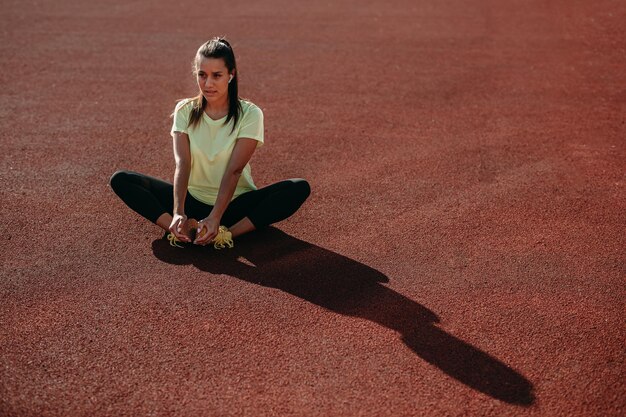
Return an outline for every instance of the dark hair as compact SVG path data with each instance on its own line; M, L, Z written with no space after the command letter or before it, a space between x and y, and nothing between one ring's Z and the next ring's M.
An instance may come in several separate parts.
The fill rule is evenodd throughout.
M202 44L198 50L194 58L192 65L193 74L197 74L199 63L202 58L222 58L230 74L235 71L234 77L228 85L228 98L229 106L228 115L224 124L226 125L233 119L233 126L231 132L234 131L236 125L241 116L242 110L239 100L238 89L238 75L234 53L230 44L227 40L221 37L216 37ZM207 102L201 92L197 96L193 98L193 106L191 112L188 126L196 126L199 122Z

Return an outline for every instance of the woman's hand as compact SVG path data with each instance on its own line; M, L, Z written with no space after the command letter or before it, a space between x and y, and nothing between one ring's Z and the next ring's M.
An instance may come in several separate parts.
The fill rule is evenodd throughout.
M208 217L198 222L198 226L196 236L196 238L193 243L199 245L205 245L213 241L218 234L219 230L219 221L211 217Z
M182 233L182 229L184 224L187 220L187 215L175 214L169 227L169 231L174 234L175 237L180 241L185 242L189 242L191 241L189 237Z

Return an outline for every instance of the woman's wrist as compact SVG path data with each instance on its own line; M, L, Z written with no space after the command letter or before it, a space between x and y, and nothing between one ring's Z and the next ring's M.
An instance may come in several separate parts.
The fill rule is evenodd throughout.
M202 220L205 221L209 221L214 222L218 224L220 223L222 215L218 212L215 211L215 207L207 217Z
M211 214L203 220L208 221L213 221L219 224L220 220L221 220L221 216L218 216L212 213Z

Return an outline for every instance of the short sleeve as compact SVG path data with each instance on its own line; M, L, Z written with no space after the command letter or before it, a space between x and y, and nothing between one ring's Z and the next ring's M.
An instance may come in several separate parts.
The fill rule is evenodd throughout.
M171 133L177 132L188 133L188 128L190 112L192 106L187 104L191 102L188 100L183 100L178 102L175 108L173 115L173 123Z
M257 105L251 105L244 113L240 125L237 138L247 138L254 139L258 141L257 147L263 146L264 140L264 123L262 110Z

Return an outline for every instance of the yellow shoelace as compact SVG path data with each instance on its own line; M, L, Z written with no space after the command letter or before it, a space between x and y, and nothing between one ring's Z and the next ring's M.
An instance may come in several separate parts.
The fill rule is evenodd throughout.
M183 248L183 246L182 246L177 243L181 241L177 239L174 234L170 232L167 236L167 240L169 241L170 245L176 247Z
M232 233L224 226L219 226L218 235L213 239L215 249L222 249L226 247L230 248L234 248L234 243L232 239Z
M224 226L219 226L218 235L214 238L213 243L215 249L222 249L226 247L230 248L234 248L234 243L232 239L232 233ZM182 248L184 247L177 243L182 242L176 238L173 233L168 233L167 238L171 246Z

